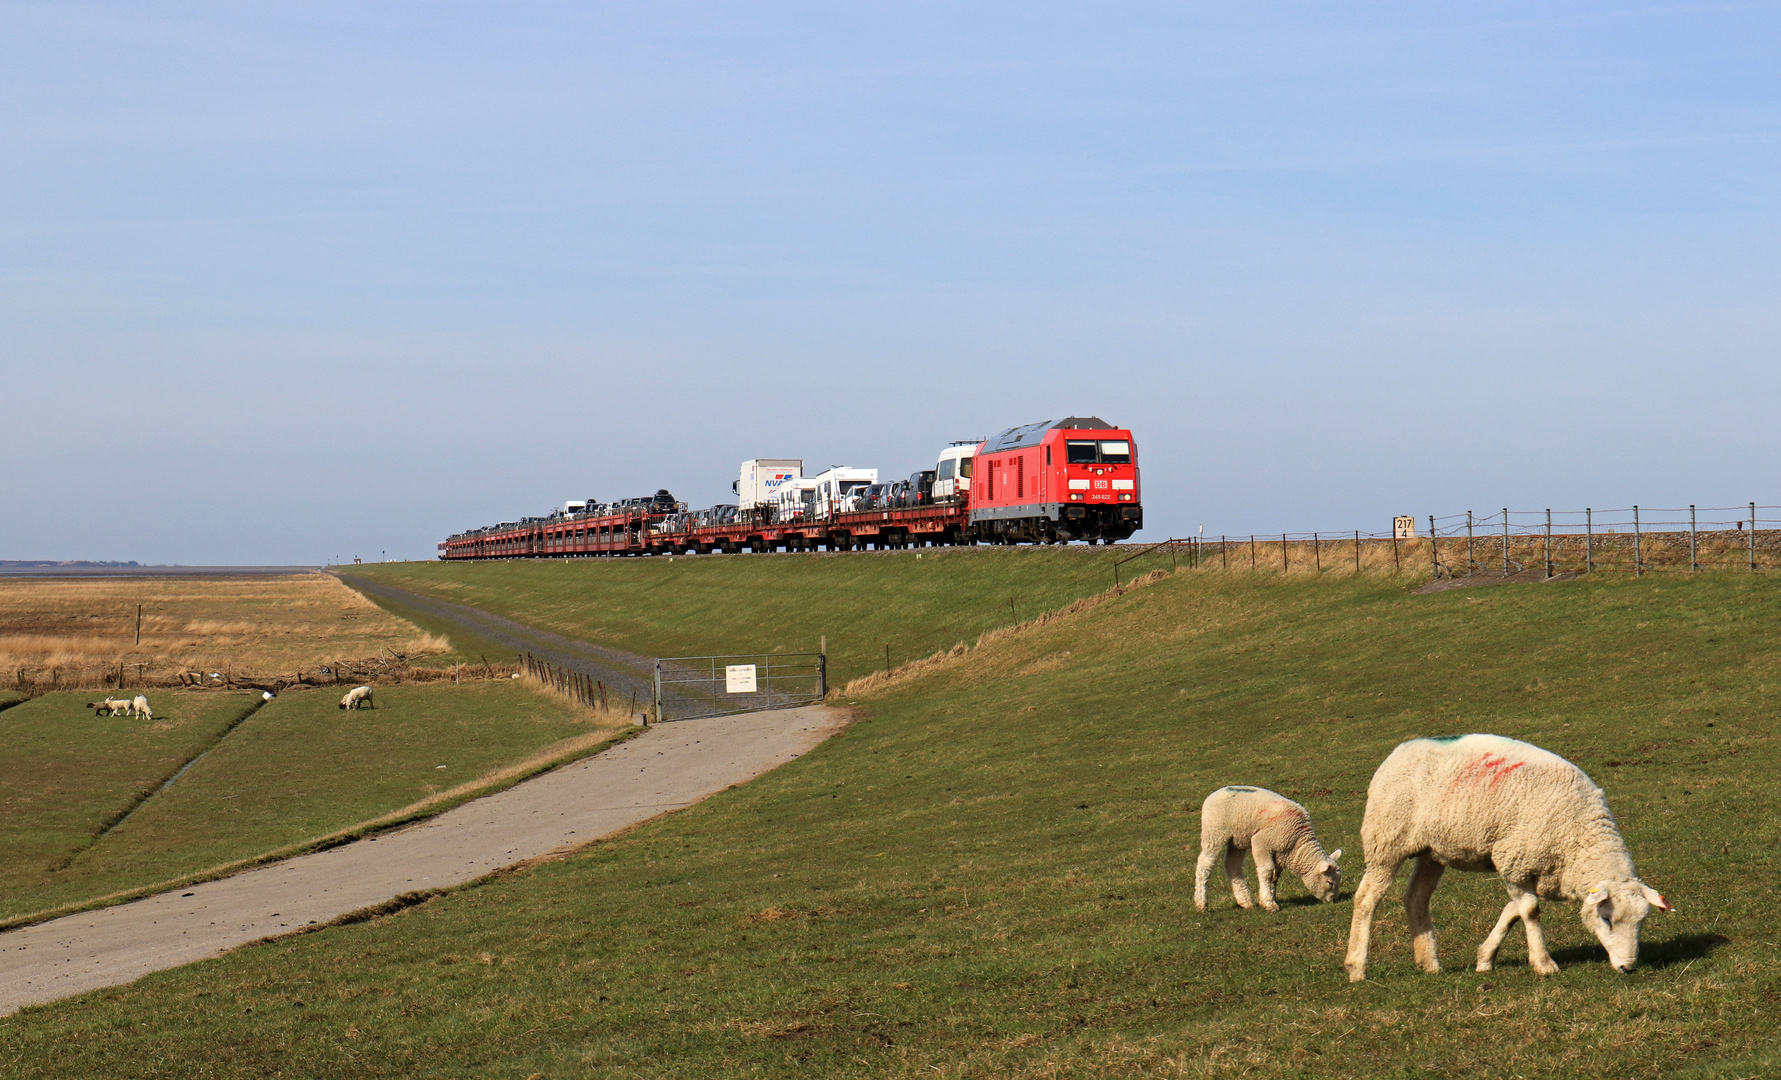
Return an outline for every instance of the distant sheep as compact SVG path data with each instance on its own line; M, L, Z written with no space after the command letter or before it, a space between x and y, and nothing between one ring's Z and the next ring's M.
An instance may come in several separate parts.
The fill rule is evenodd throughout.
M125 700L107 698L97 702L87 703L85 707L95 710L95 716L110 716L123 714L131 710L132 702Z
M1201 807L1201 847L1196 870L1194 900L1197 911L1207 911L1207 883L1214 866L1222 857L1234 899L1244 910L1253 906L1243 874L1245 851L1254 853L1262 908L1269 911L1279 911L1274 887L1280 866L1298 875L1312 895L1327 903L1339 897L1341 872L1336 864L1342 850L1327 854L1314 834L1308 813L1302 805L1274 792L1256 787L1228 786L1209 794Z
M374 708L373 689L370 685L362 685L351 690L343 698L339 704L339 708L345 710L349 709Z
M129 705L134 716L143 719L153 719L153 714L147 698L142 695L137 695Z
M1572 763L1532 744L1494 735L1474 734L1404 742L1389 755L1371 779L1362 831L1367 869L1356 891L1345 965L1351 981L1364 980L1372 915L1405 859L1417 859L1404 899L1417 967L1429 973L1441 970L1428 903L1446 868L1499 873L1511 899L1477 953L1476 970L1491 971L1499 945L1517 917L1524 921L1531 968L1544 975L1560 970L1545 947L1539 920L1539 898L1580 902L1582 922L1601 941L1616 971L1630 972L1637 963L1641 924L1652 909L1673 910L1662 896L1640 880L1600 788Z

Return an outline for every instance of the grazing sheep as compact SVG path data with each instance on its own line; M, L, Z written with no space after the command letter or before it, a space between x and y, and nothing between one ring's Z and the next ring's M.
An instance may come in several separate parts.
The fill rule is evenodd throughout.
M87 703L85 707L95 710L95 716L110 716L123 714L131 709L131 702L122 700L106 698L98 702Z
M1641 882L1601 790L1574 764L1537 746L1500 736L1473 734L1404 742L1389 755L1372 777L1362 829L1366 870L1356 891L1345 965L1351 981L1364 980L1372 914L1405 859L1416 858L1404 900L1417 966L1428 973L1441 970L1428 903L1446 867L1499 874L1511 898L1491 933L1478 949L1476 969L1488 972L1505 935L1517 917L1524 921L1531 968L1544 975L1560 970L1545 947L1539 921L1539 898L1580 902L1582 922L1601 940L1616 971L1630 972L1637 963L1640 927L1652 908L1673 910L1658 892Z
M340 702L339 707L344 710L374 707L372 686L362 685L348 692Z
M153 714L147 698L138 694L129 705L132 715L142 719L153 719Z
M1194 901L1197 911L1207 911L1206 884L1215 864L1222 856L1234 899L1244 910L1253 906L1243 874L1244 851L1253 851L1257 871L1261 906L1267 911L1279 911L1274 888L1279 865L1299 875L1308 890L1326 904L1339 896L1341 871L1336 864L1342 850L1327 854L1314 834L1309 816L1303 806L1274 792L1254 787L1228 786L1209 794L1201 808L1201 848L1196 869Z

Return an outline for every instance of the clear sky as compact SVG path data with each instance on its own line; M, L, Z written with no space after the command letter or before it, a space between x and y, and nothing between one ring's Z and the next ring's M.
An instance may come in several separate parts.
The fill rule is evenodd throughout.
M782 455L908 475L948 441L1074 413L1135 429L1145 472L1146 536L1388 528L1390 515L1495 508L1781 503L1775 465L1781 266L1781 15L1774 4L492 3L57 3L0 3L0 557L262 564L431 555L445 534L588 496L609 500L668 488L697 506L725 500L742 458Z

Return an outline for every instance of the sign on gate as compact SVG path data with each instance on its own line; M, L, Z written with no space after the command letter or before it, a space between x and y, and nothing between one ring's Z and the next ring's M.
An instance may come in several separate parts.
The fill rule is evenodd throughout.
M727 665L725 669L726 675L726 693L756 693L756 674L757 666L752 664L743 665Z

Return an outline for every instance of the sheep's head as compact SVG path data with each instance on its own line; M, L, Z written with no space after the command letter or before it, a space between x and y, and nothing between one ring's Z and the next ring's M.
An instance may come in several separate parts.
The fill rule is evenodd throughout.
M1339 898L1342 874L1337 862L1342 854L1341 848L1320 859L1312 872L1302 876L1303 881L1309 891L1320 900L1326 903L1333 902Z
M1671 911L1672 907L1657 891L1637 880L1602 882L1586 894L1582 902L1580 915L1584 925L1593 931L1607 951L1611 965L1622 973L1632 971L1637 964L1642 923L1653 909Z

